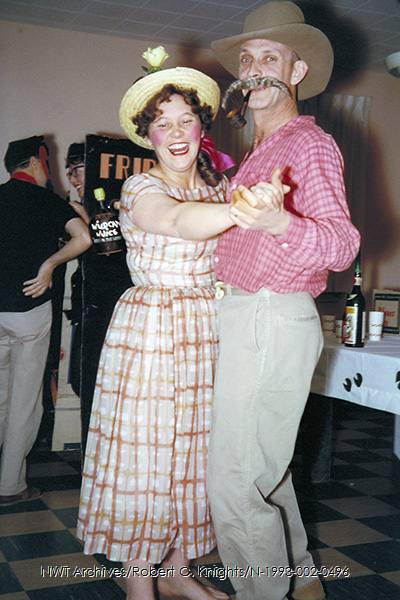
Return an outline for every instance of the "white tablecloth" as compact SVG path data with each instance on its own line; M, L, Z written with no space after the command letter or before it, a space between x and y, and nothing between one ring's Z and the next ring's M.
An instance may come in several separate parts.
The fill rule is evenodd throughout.
M377 342L367 342L363 348L349 348L340 343L334 336L326 335L324 348L313 378L311 389L313 393L345 400L365 406L387 411L400 416L400 336L387 335Z

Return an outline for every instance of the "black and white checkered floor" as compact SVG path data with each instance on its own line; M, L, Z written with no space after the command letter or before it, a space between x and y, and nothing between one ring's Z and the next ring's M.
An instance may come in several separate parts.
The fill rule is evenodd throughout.
M300 456L296 455L293 464L294 478L303 517L309 536L310 548L317 564L326 567L341 567L342 577L326 577L324 584L329 600L400 600L400 483L398 463L392 456L393 430L393 415L337 401L335 407L334 433L335 437L333 479L310 487L302 482L300 474ZM45 489L46 493L40 500L0 509L0 600L87 600L124 598L124 583L121 577L110 578L106 569L110 564L101 556L91 557L82 555L80 543L74 537L80 486L79 455L75 451L59 453L35 450L30 454L30 484ZM216 552L199 563L214 564L220 561ZM223 589L230 591L229 582L214 582ZM347 567L350 577L342 576Z

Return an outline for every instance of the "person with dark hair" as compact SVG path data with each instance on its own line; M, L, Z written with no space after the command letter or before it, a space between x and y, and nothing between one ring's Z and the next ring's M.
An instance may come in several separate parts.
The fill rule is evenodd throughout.
M36 439L42 415L42 384L49 344L52 315L51 303L53 274L56 267L84 252L91 244L90 236L84 223L60 197L46 189L49 181L48 150L42 135L10 142L4 160L7 169L11 176L8 182L0 186L0 205L2 213L3 234L0 241L0 270L3 282L0 293L0 444L2 448L0 472L0 507L39 498L41 491L26 485L26 457ZM59 250L58 241L67 233L71 239Z
M151 73L140 79L126 93L119 108L121 125L131 140L142 147L154 149L158 163L148 172L130 177L123 185L120 214L121 227L127 246L127 261L136 287L126 290L117 304L107 334L100 361L84 468L77 535L83 540L85 553L105 553L109 559L123 561L125 570L137 574L126 579L129 600L155 600L154 579L161 594L197 600L225 599L227 594L195 583L188 569L189 560L207 554L215 545L205 486L206 461L212 409L214 369L218 341L215 304L215 280L212 261L217 235L232 226L228 205L224 203L227 181L212 165L222 157L215 151L209 160L199 163L203 139L218 111L220 89L211 78L194 69L176 67ZM153 565L162 563L164 572L175 577L163 577ZM279 190L271 191L271 195L281 195Z
M83 203L85 183L85 143L72 143L68 148L65 164L67 178L76 191L79 199L79 201L70 201L71 207L75 209L78 214L87 222L90 221L86 211L82 212L83 207Z
M72 328L71 336L70 355L68 373L68 380L75 394L80 397L81 348L82 308L82 272L80 260L78 266L71 277L71 310L69 316ZM83 205L84 192L85 186L85 143L72 143L68 148L65 164L67 178L76 191L78 196L78 201L73 200L69 202L72 209L83 219L85 223L89 224L89 217ZM89 418L83 419L83 410L81 405L82 441L82 445L87 436L87 431L83 431L83 423L88 422Z
M79 260L78 267L71 277L71 310L70 314L72 327L68 378L74 393L80 397L81 433L81 450L82 466L85 453L99 358L105 335L116 303L120 295L130 286L131 282L124 255L117 254L98 256L92 246ZM78 200L70 200L69 204L88 225L90 218L84 205L85 187L85 144L74 142L69 146L66 159L67 178L77 192ZM117 210L119 202L115 201L112 206Z
M213 42L212 47L223 66L238 78L229 89L241 91L254 120L253 145L230 184L229 198L241 197L242 201L232 207L232 218L238 226L222 234L216 249L216 273L221 282L220 343L207 483L219 551L224 565L237 567L231 579L239 600L324 600L325 593L307 546L307 537L299 510L289 468L300 423L323 342L319 316L313 299L325 290L329 270L342 271L350 266L358 251L360 235L351 222L345 194L342 158L333 138L316 125L313 117L299 115L296 101L322 93L328 83L333 63L333 52L329 41L323 32L305 23L303 12L291 1L272 1L258 7L247 15L243 33ZM265 202L264 185L276 168L281 168L283 182L291 188L279 210L271 210ZM243 118L244 107L233 109L227 115ZM247 568L254 576L241 577Z

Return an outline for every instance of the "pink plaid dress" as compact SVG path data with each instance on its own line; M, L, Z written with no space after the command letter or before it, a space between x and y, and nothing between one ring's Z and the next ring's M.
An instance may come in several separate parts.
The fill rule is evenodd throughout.
M207 554L215 545L205 485L208 441L211 422L214 369L218 344L212 261L216 241L187 241L172 237L147 233L135 227L129 211L137 195L165 192L179 201L224 202L226 187L225 180L215 188L206 186L193 190L171 188L150 174L132 176L125 182L121 199L121 226L127 245L127 261L135 286L124 292L117 304L105 339L98 370L83 476L77 534L84 542L84 553L103 553L114 561L143 560L152 563L160 563L171 548L180 548L188 559Z

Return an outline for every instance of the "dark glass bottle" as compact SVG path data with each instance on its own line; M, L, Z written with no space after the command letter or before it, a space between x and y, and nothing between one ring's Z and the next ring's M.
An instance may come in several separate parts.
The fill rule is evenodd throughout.
M361 288L362 283L361 260L360 254L356 259L353 286L352 290L347 297L345 307L345 328L344 345L351 347L364 347L365 331L365 300Z
M94 246L96 253L100 255L107 255L123 251L123 240L120 228L120 224L116 213L109 209L106 204L106 198L104 188L96 188L93 192L97 202L97 209L89 224L89 230Z

